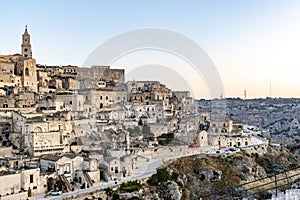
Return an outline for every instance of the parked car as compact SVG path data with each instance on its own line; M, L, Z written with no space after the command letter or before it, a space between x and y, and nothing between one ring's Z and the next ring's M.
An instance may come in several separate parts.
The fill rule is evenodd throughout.
M231 151L237 151L237 148L232 147L228 149Z
M58 196L62 194L62 191L52 190L48 192L50 193L49 194L53 196Z

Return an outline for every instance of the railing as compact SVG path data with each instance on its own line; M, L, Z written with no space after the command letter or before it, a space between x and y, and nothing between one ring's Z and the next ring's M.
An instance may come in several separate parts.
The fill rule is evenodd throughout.
M83 172L83 175L89 187L92 187L93 185L92 181L88 173L87 172Z
M59 149L59 150L64 148L65 145L63 144L59 144L61 145L57 145L43 146L36 146L34 147L34 151L38 151L49 150L55 150Z
M69 182L66 177L62 174L63 175L59 175L60 180L64 182L67 188L68 193L69 192L72 191L72 188Z
M300 168L296 166L296 168L284 171L273 175L242 184L222 190L217 191L213 193L206 195L202 197L203 200L208 199L218 200L218 199L222 200L227 199L241 199L249 197L253 197L255 196L271 190L275 190L277 196L277 191L279 188L283 188L290 186L292 180L296 180L300 178ZM295 172L294 174L292 173Z

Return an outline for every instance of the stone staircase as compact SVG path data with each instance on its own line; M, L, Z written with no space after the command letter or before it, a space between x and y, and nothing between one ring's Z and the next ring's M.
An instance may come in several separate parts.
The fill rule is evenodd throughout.
M71 185L67 179L64 175L59 175L60 180L64 182L66 187L67 187L67 191L70 192L72 191L72 189Z
M83 175L87 183L88 187L92 187L93 185L91 178L87 172L83 172Z

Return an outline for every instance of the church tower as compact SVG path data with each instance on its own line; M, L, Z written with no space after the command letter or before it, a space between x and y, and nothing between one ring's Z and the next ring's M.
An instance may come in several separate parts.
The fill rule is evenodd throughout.
M22 56L26 58L32 58L32 53L30 41L30 36L27 30L27 25L25 28L25 31L23 35L22 36L22 43L21 48Z
M37 84L38 84L37 80L36 61L35 59L32 59L32 53L30 41L30 36L27 29L27 27L26 25L24 34L22 36L22 43L21 47L22 53L23 58L24 58L22 62L23 62L20 69L21 79L22 86L24 87L25 91L36 92L38 92L38 89Z
M21 78L21 82L23 87L24 87L25 91L38 92L38 85L36 67L36 60L31 58L24 60L23 69L23 74Z

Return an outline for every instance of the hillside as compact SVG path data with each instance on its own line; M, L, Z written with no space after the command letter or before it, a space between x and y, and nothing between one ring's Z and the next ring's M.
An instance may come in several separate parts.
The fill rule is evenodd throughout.
M264 155L252 154L250 155L244 151L228 156L223 155L218 157L201 155L182 158L167 163L154 174L146 183L132 182L123 185L116 191L112 193L113 199L185 199L197 199L201 198L206 199L215 199L222 193L218 194L215 192L222 190L244 183L252 181L272 175L275 170L283 170L289 166L295 165L298 161L295 157L285 152L279 150L275 150L270 148L269 153ZM268 193L264 192L255 196L258 199L264 199L270 196ZM260 182L256 182L251 185L252 187L256 184L260 184ZM216 195L209 195L214 193ZM240 191L232 191L236 192Z
M156 171L158 172L145 181L133 181L121 184L120 188L111 189L107 189L99 194L84 198L87 199L111 199L115 200L120 199L132 200L136 199L153 200L174 200L213 199L228 199L227 195L236 195L251 194L261 192L254 197L257 199L267 199L271 197L270 193L261 191L271 188L275 186L273 173L277 172L277 182L279 187L278 192L288 189L293 182L300 178L300 168L285 173L281 173L291 167L298 165L299 160L291 154L286 151L273 149L269 147L267 154L263 155L253 154L249 154L243 150L233 155L211 156L203 155L191 156L170 161ZM285 179L287 176L292 178ZM287 185L282 187L285 183ZM240 187L232 188L236 186Z

